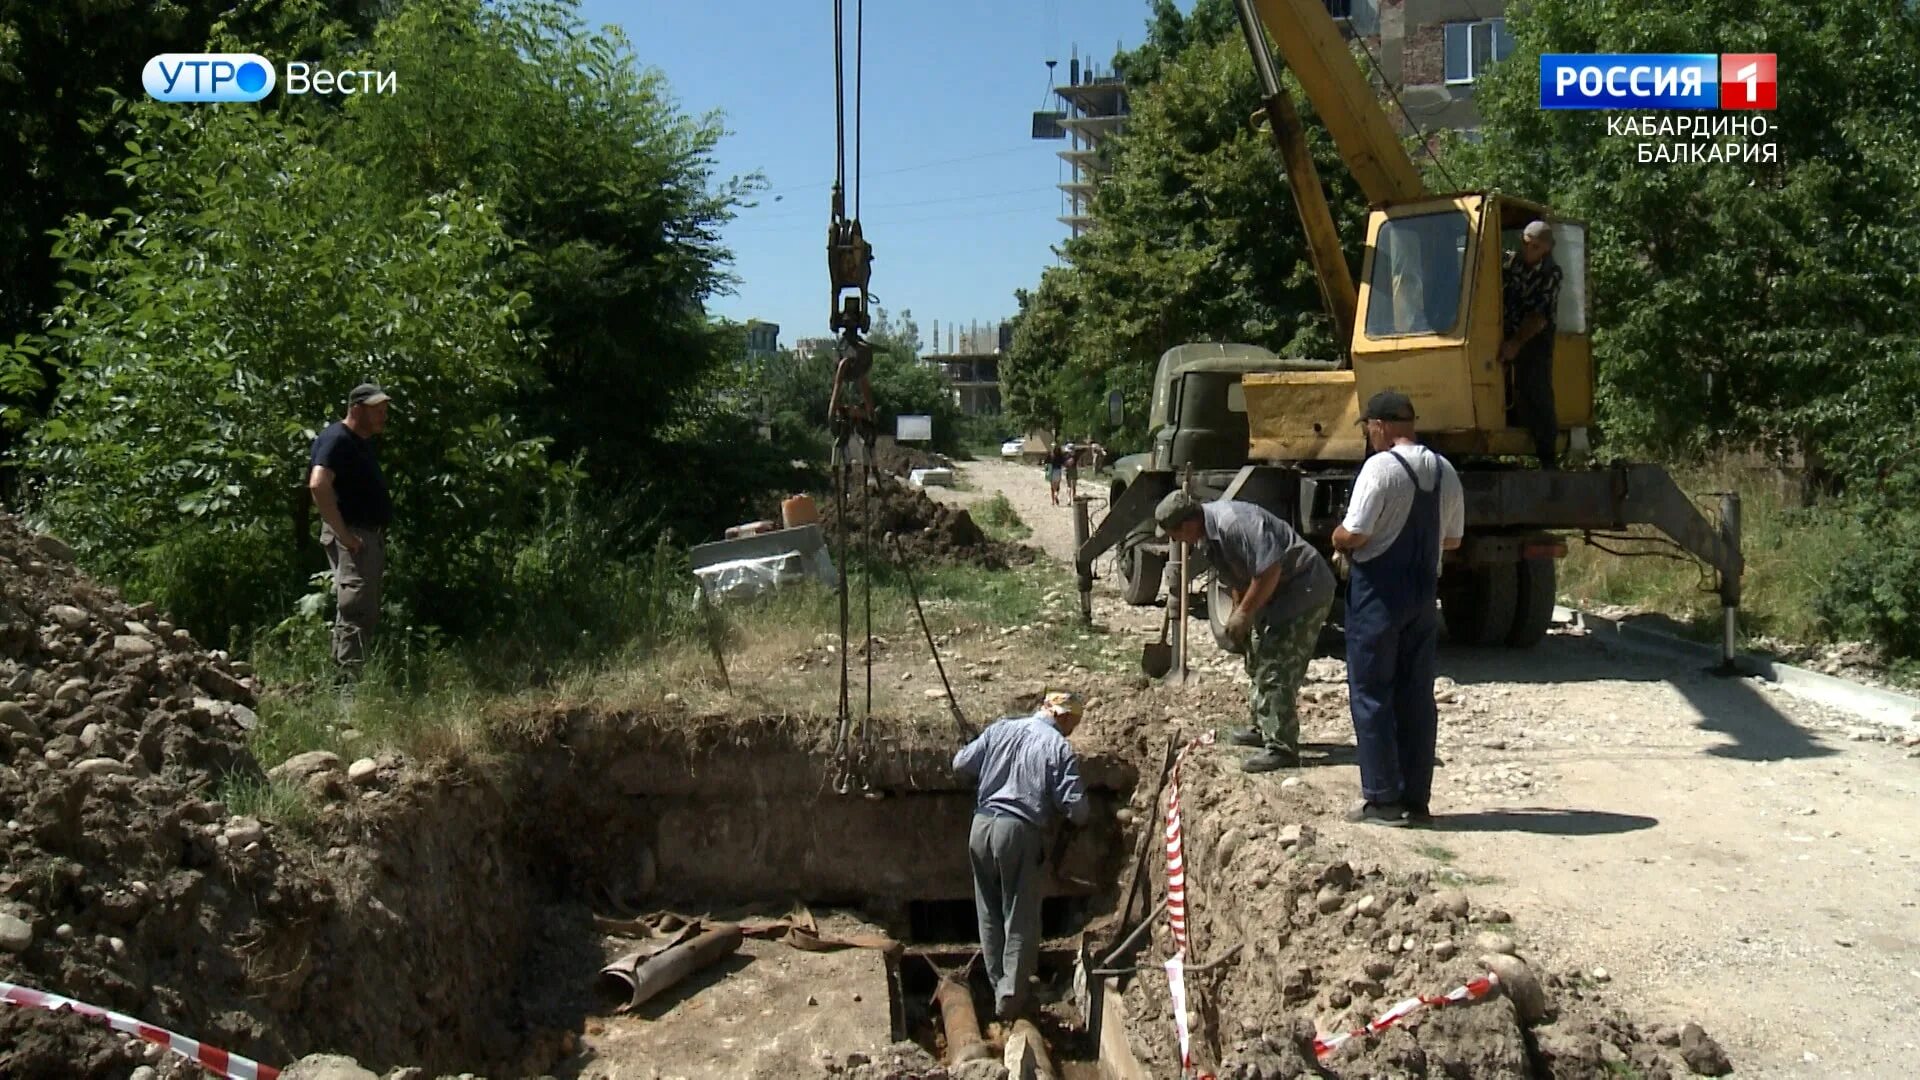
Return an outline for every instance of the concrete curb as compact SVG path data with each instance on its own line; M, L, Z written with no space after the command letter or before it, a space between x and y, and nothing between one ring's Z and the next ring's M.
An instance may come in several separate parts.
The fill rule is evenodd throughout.
M1743 674L1771 681L1798 698L1849 713L1857 718L1909 733L1920 734L1920 698L1843 679L1761 657L1740 654L1735 664ZM1613 619L1556 606L1553 620L1581 626L1594 636L1623 648L1669 658L1682 658L1712 667L1720 662L1718 647L1649 630L1622 625Z

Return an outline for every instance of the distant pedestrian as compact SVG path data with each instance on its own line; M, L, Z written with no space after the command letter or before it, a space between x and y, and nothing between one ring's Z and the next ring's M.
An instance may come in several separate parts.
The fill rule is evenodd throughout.
M1205 547L1209 563L1229 589L1235 605L1225 621L1228 635L1242 644L1245 664L1252 683L1250 702L1252 726L1228 734L1231 744L1261 748L1242 763L1242 769L1253 774L1300 764L1297 696L1334 597L1336 581L1324 558L1283 520L1255 503L1222 499L1204 503L1178 489L1161 500L1155 511L1156 522L1172 540Z
M1068 739L1081 719L1083 704L1077 692L1047 693L1039 710L1027 717L999 719L958 753L953 762L954 772L976 780L976 807L968 841L983 962L995 996L997 1018L1006 1022L1025 1010L1029 978L1035 973L1040 936L1040 913L1049 827L1063 817L1075 825L1085 825L1090 813L1079 773L1077 757Z
M1057 443L1049 446L1043 459L1045 472L1050 488L1050 495L1053 506L1060 505L1059 495L1066 461L1066 453L1063 446Z
M1449 461L1415 441L1415 408L1404 394L1385 390L1371 397L1362 416L1372 454L1356 477L1344 522L1333 532L1332 545L1352 559L1345 625L1350 699L1364 802L1349 815L1349 820L1391 826L1431 821L1430 800L1437 728L1434 682L1438 626L1437 585L1443 551L1458 548L1464 531L1464 498L1459 478Z
M1064 463L1064 476L1069 504L1077 497L1077 485L1079 473L1080 457L1085 448L1080 444L1069 443L1065 446Z
M326 427L311 445L308 489L323 521L320 536L332 569L338 609L332 633L333 660L351 670L364 663L379 613L382 584L386 567L384 537L394 512L378 461L374 438L386 430L390 398L378 384L365 383L351 390L346 418Z

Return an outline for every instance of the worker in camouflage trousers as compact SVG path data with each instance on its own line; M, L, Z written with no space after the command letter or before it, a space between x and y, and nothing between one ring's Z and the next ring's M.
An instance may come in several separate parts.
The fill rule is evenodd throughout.
M1252 727L1228 733L1229 743L1260 749L1241 764L1244 771L1257 773L1300 764L1297 695L1334 596L1335 577L1324 559L1286 523L1260 506L1236 500L1202 502L1178 490L1161 501L1155 512L1156 522L1171 539L1204 547L1211 566L1230 590L1235 604L1225 623L1229 637L1240 644L1252 684L1251 702Z

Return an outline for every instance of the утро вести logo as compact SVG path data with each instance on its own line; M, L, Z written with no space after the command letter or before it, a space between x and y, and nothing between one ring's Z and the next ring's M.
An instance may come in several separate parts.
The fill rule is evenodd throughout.
M254 54L202 53L198 54L162 54L152 57L143 68L142 83L148 95L156 100L168 102L252 102L262 100L274 89L276 77L273 65L264 58Z

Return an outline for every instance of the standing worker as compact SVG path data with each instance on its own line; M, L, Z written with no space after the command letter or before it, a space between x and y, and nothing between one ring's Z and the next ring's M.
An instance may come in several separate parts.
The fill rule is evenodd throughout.
M332 652L335 662L352 672L363 664L378 616L385 565L384 534L394 513L372 439L386 430L390 398L378 384L366 383L352 389L346 417L327 426L311 444L308 489L323 521L320 537L332 568L338 608L332 634Z
M1242 645L1247 672L1252 680L1250 703L1253 726L1229 733L1229 743L1261 749L1242 763L1243 770L1252 774L1300 764L1297 694L1334 597L1335 579L1325 560L1285 522L1260 506L1236 500L1200 501L1178 489L1161 500L1155 511L1156 522L1171 539L1191 545L1204 544L1210 564L1230 588L1235 606L1226 620L1228 634Z
M1059 497L1066 457L1064 446L1055 442L1047 449L1044 459L1044 469L1050 488L1050 494L1053 505L1059 505Z
M1515 419L1530 432L1542 468L1557 469L1558 422L1552 381L1555 316L1563 273L1552 258L1554 239L1550 225L1537 219L1524 228L1521 250L1505 254L1503 265L1503 327L1505 338L1500 350L1500 361L1511 369Z
M1348 815L1352 821L1392 826L1431 821L1429 809L1438 715L1433 694L1438 626L1437 589L1442 551L1458 548L1464 529L1464 499L1457 472L1444 458L1415 441L1415 409L1405 394L1385 390L1370 398L1363 415L1371 455L1356 478L1344 522L1334 530L1332 545L1352 559L1345 627L1350 699L1364 802Z
M1061 816L1078 826L1088 821L1089 809L1081 784L1076 755L1068 739L1081 720L1083 704L1078 693L1047 693L1039 710L1030 716L998 720L959 752L952 763L956 773L977 779L977 795L969 845L983 960L996 997L996 1016L1004 1022L1018 1017L1025 1008L1028 981L1035 970L1040 939L1040 914L1048 827Z

